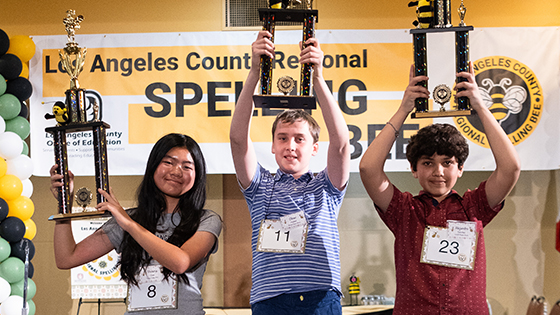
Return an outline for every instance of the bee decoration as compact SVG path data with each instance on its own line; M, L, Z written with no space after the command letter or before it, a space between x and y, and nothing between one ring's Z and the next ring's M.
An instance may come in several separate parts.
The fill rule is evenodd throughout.
M54 118L57 122L59 126L64 125L69 121L69 117L67 111L66 105L62 102L58 101L53 105L52 109L52 113L54 114L45 114L45 119L52 119Z
M418 0L416 1L412 1L408 3L408 7L418 6L416 10L417 16L417 20L413 22L413 25L421 29L429 28L433 27L433 23L434 11L432 3L432 0Z
M352 299L355 295L356 299L356 305L357 303L357 297L360 293L360 287L359 285L360 281L358 277L357 277L353 274L350 278L350 283L348 287L348 291L351 298L351 304L354 305Z
M302 4L301 0L269 0L269 7L273 9L290 9L294 8L297 4Z

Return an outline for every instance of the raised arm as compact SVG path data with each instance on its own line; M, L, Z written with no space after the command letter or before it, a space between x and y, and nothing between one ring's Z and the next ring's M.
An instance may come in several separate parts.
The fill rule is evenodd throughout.
M521 168L519 158L515 149L505 132L482 101L478 87L475 80L473 65L470 63L470 72L463 72L456 75L459 77L467 78L467 82L462 82L456 85L456 89L465 88L464 91L457 92L457 97L465 96L469 97L471 105L476 112L481 121L496 163L496 168L487 180L486 189L487 198L490 206L493 207L501 203L510 192L518 180Z
M108 238L102 230L98 230L77 244L74 239L71 227L70 220L64 220L55 222L54 237L53 241L56 266L61 269L67 269L79 266L98 258L111 251L114 248ZM50 169L51 179L51 191L56 199L58 192L58 188L62 185L61 180L63 175L56 174L57 164ZM73 174L69 172L70 195L73 196Z
M110 194L100 189L98 191L106 197L106 202L98 204L97 209L110 211L113 216L121 227L131 235L146 252L163 266L177 274L181 274L198 265L200 261L206 257L210 252L217 240L216 236L209 232L203 231L198 231L180 247L171 244L166 241L161 239L137 223L129 217L125 210L121 207L111 188Z
M265 55L274 59L274 45L270 39L273 36L267 31L260 31L255 42L252 45L252 59L251 68L237 102L231 123L230 132L230 143L234 165L236 170L237 179L243 188L247 188L251 182L255 173L257 162L256 156L250 136L250 128L254 106L252 98L259 80L260 70L260 59L261 55Z
M344 188L349 178L350 158L349 131L339 106L335 101L323 77L323 53L316 38L311 38L306 41L306 47L301 51L300 58L300 64L312 63L314 68L313 75L313 85L318 102L321 108L322 115L328 131L329 137L329 143L327 161L327 170L331 183L340 190Z
M417 83L429 79L425 76L421 76L413 77L415 68L411 65L409 77L409 83L405 91L400 107L369 146L362 158L360 164L360 173L361 179L366 190L375 205L383 211L387 210L393 195L393 186L384 171L384 165L388 154L397 136L397 132L402 126L408 115L414 108L414 100L419 97L428 98L429 94L428 90L424 87L416 85Z

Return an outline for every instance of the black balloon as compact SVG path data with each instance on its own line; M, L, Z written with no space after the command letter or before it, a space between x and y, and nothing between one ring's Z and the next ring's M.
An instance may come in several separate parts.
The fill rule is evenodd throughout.
M22 220L16 217L8 217L0 223L0 236L9 242L17 242L21 240L25 234L26 230L25 225Z
M8 51L9 47L9 37L1 28L0 31L0 55L3 55Z
M7 85L6 92L15 96L22 102L28 99L31 95L33 91L32 85L29 80L23 77L18 77L14 79L7 81Z
M20 113L17 115L29 120L29 112L28 107L25 102L21 102L21 106Z
M20 259L24 262L25 262L25 249L26 243L29 248L29 260L30 260L34 257L35 251L35 247L32 241L26 238L23 238L23 239L17 242L10 243L11 248L11 252L10 256L19 258Z
M7 216L9 212L9 207L7 203L4 199L0 198L0 221L4 220Z
M8 53L0 57L0 73L6 80L10 80L15 79L21 74L23 67L21 60L17 56Z

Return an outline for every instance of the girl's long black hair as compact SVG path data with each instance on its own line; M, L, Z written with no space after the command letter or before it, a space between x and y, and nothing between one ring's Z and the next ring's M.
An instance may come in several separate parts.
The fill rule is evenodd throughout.
M157 187L154 180L154 173L168 151L176 147L186 148L190 153L194 161L195 167L195 181L193 187L180 197L178 204L173 213L180 213L181 221L167 241L172 244L181 247L197 230L203 213L203 209L206 199L206 170L205 161L201 150L195 140L188 136L176 133L172 133L161 138L153 147L149 157L143 179L137 191L137 209L131 214L131 218L149 231L155 234L157 223L166 210L165 196ZM122 279L130 284L138 285L136 276L142 267L146 267L153 258L125 231L123 239L120 263ZM166 279L173 273L164 266L163 273ZM185 274L177 275L179 281L189 282Z

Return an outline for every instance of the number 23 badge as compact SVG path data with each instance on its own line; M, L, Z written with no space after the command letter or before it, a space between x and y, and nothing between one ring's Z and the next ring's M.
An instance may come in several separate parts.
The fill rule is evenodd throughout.
M259 232L259 236L257 244L257 251L262 252L298 253L305 253L305 246L307 237L308 227L303 211L299 211L299 212L281 217L280 219L266 219L262 220Z
M477 242L477 233L476 222L470 221L459 221L449 220L447 228L434 226L428 226L425 228L421 258L421 262L425 263L470 270L474 270L475 257Z

